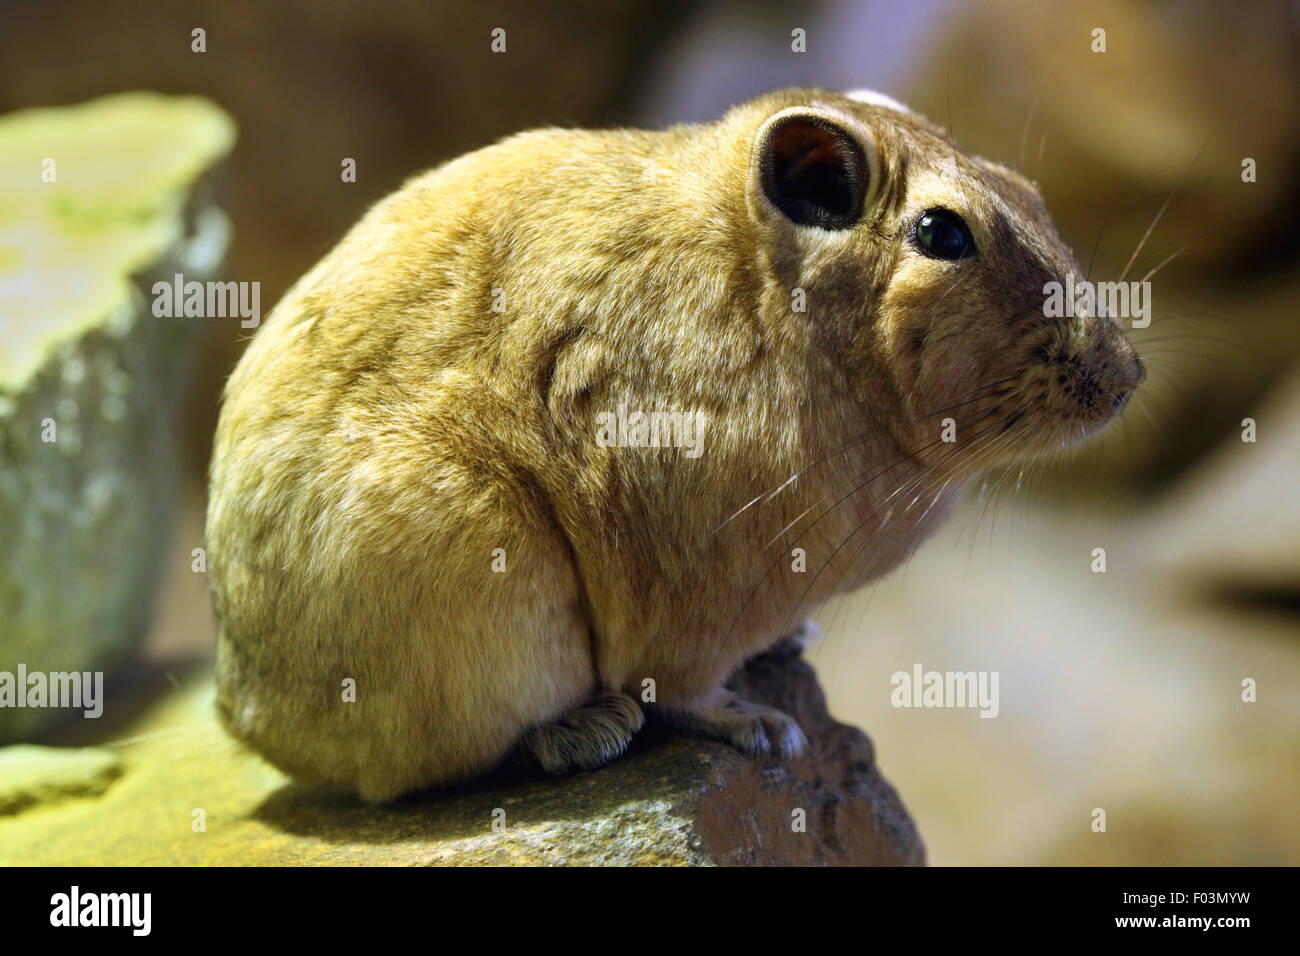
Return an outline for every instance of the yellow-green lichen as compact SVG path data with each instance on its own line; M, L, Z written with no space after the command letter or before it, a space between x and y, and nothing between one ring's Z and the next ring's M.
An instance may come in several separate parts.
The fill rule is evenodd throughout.
M230 150L236 133L231 118L204 99L129 92L75 106L25 110L0 118L0 353L0 387L25 381L53 346L102 321L130 299L130 277L156 260L181 237L183 214L194 180Z

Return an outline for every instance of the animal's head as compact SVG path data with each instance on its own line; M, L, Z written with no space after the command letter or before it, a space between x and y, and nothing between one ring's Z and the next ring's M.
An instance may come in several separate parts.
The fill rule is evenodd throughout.
M1085 276L1059 236L1034 185L1005 167L961 153L933 123L879 94L789 90L766 96L741 108L751 130L747 212L758 228L758 254L766 256L779 284L803 291L807 320L819 326L813 338L841 355L846 380L877 424L887 424L901 445L927 465L951 460L972 468L1042 453L1093 433L1117 416L1144 375L1142 363L1113 318L1071 291Z

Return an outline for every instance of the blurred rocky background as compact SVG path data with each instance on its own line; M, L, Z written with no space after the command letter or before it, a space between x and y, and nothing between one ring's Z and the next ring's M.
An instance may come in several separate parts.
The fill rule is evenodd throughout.
M1300 4L902 0L896 2L416 3L137 3L125 8L74 0L0 4L0 111L72 104L131 89L205 97L232 117L240 133L215 194L234 226L224 273L233 280L260 282L263 311L371 204L412 173L516 130L543 124L661 124L712 118L734 102L779 85L870 86L891 93L948 127L962 147L1019 168L1039 185L1063 235L1095 279L1152 279L1151 327L1132 333L1151 374L1120 423L1096 445L1049 467L995 473L905 568L820 615L828 637L805 655L820 673L832 714L871 733L879 762L917 822L930 863L1300 863L1300 362L1300 232L1294 228L1300 179ZM215 637L205 579L191 569L202 526L202 481L220 387L248 333L235 321L212 320L191 348L195 371L176 390L175 460L183 475L170 548L157 549L152 607L130 603L147 635L142 656L121 650L106 717L44 732L37 743L97 745L81 772L65 767L67 801L27 811L0 826L98 826L85 807L140 753L207 746L184 731L192 714L174 688L203 682ZM890 676L920 663L926 669L1000 672L1001 713L893 708ZM15 309L1 299L0 352L17 341ZM0 623L0 670L18 646ZM489 51L492 28L507 29L507 53ZM357 182L340 182L343 158L357 160ZM1092 832L1093 809L1107 810L1107 832ZM206 53L192 52L193 29L206 30ZM1094 549L1107 549L1107 572L1093 572ZM1255 703L1241 700L1246 679L1258 684ZM1256 442L1242 441L1243 419L1254 420ZM804 30L806 53L792 50L793 30ZM1254 160L1254 182L1242 181L1244 160ZM0 216L12 186L0 182Z

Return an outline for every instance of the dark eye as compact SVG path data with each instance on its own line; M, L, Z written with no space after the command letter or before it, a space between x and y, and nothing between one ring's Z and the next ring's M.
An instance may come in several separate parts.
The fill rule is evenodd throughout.
M960 216L945 208L936 208L927 211L917 220L913 233L914 242L923 254L931 258L946 260L957 260L975 255L977 250L969 229Z

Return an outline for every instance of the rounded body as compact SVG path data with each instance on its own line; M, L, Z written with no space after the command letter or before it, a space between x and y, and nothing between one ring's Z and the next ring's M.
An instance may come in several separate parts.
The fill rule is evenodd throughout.
M924 121L828 94L786 90L738 108L715 124L652 132L543 130L514 137L423 175L377 205L280 303L252 341L227 386L212 462L207 537L219 627L218 708L228 729L296 778L352 788L374 801L471 776L496 764L529 729L554 722L600 689L620 690L674 712L709 709L729 673L829 596L882 574L915 546L977 463L933 442L940 421L924 415L1007 371L966 351L905 354L918 316L963 322L969 295L934 311L951 277L907 272L889 223L913 214L886 194L890 151L950 148ZM879 219L872 228L818 228L790 220L765 183L764 131L782 110L829 107L876 134L858 164L876 180L859 203ZM996 276L971 294L998 296Z

